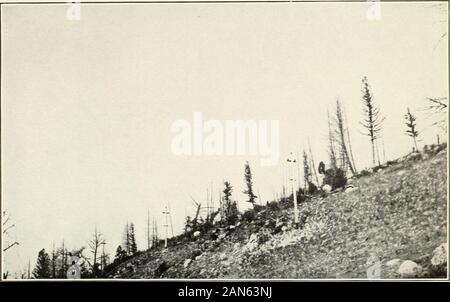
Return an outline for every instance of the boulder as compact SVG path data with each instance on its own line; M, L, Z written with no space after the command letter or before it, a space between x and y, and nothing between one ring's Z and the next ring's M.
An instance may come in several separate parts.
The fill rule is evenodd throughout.
M194 259L198 256L202 254L202 252L198 249L197 249L193 251L191 257L191 259Z
M405 260L400 266L397 272L401 275L402 278L414 278L418 277L421 273L422 271L422 267L413 261L409 260Z
M445 243L443 243L435 249L432 254L431 263L434 266L446 266L447 262L447 244Z
M349 186L345 189L345 193L349 193L357 190L358 189L357 187Z
M219 235L217 239L222 240L228 235L225 233L223 233Z
M401 263L401 259L397 258L395 259L393 259L387 262L386 261L386 266L391 267L399 267Z
M185 268L189 266L189 265L192 261L192 259L186 259L184 262L183 266L185 267Z
M322 187L322 190L327 193L330 193L332 191L332 187L330 185L326 184Z
M196 231L193 233L193 237L196 238L200 236L201 232L200 231Z
M257 248L259 240L259 237L257 233L253 233L250 237L246 245L245 246L245 250L250 251L252 251Z
M406 161L417 161L422 159L422 157L421 153L415 152L413 152L406 156Z
M402 171L397 172L397 176L401 176L405 174L407 172L404 170L400 170Z
M155 277L161 277L161 275L169 268L169 264L168 266L167 262L164 261L160 263L154 272Z
M299 242L301 238L302 237L298 236L295 232L285 232L280 239L276 246L278 248L283 248L288 246L293 245Z

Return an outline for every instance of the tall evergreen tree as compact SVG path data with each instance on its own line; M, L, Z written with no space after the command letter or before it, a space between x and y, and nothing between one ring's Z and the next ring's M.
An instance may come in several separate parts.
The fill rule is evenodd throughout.
M258 197L254 194L253 189L252 175L251 170L248 161L247 161L245 165L245 167L244 176L247 188L247 189L242 192L248 195L248 199L247 202L249 202L253 204L254 206L255 202L255 199Z
M123 243L124 249L128 256L131 252L131 247L130 234L130 230L128 222L125 226L124 234L124 238Z
M372 92L370 91L370 87L368 83L367 77L363 77L362 82L362 96L364 117L364 121L360 123L367 130L366 135L370 137L371 144L372 150L372 156L373 164L375 167L376 163L375 141L379 132L381 131L381 127L383 120L385 119L381 117L379 108L377 106L374 101Z
M413 140L416 152L417 150L418 152L417 139L419 133L416 128L416 117L412 114L411 113L409 108L407 108L407 112L404 116L406 127L407 125L406 135L410 136Z
M117 261L121 261L126 258L127 254L125 250L124 251L120 245L119 245L116 250L116 253L114 261L116 262Z
M231 196L232 194L233 188L229 182L227 181L225 181L224 184L225 187L223 191L224 195L223 199L225 202L229 202L231 200Z
M309 161L308 156L305 150L303 150L303 169L304 183L305 191L308 191L309 189L309 185L311 182L311 174Z
M223 208L222 212L224 217L228 224L233 224L235 221L237 217L238 211L236 202L231 199L233 188L229 182L225 180L224 184L224 188L223 193L224 193L223 200Z
M130 245L130 254L132 255L136 254L137 250L137 245L135 235L135 231L134 224L132 223L130 223L129 235Z
M34 268L33 273L34 278L39 279L43 279L50 278L51 276L51 267L50 269L51 261L49 256L45 251L45 249L43 249L39 251L37 261L36 267Z

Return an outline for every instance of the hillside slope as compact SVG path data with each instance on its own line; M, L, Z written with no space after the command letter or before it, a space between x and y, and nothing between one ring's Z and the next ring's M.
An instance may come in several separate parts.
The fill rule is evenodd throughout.
M353 189L330 194L324 198L316 197L299 204L301 226L297 229L292 226L292 202L271 203L252 218L242 217L235 226L215 227L195 238L180 238L166 249L159 248L147 251L115 267L109 274L110 278L318 278L367 278L368 258L378 257L381 263L380 278L401 278L397 268L404 260L411 260L423 268L413 277L446 277L446 271L437 271L431 264L432 251L447 240L447 148L434 156L421 160L400 162L363 177L352 179Z

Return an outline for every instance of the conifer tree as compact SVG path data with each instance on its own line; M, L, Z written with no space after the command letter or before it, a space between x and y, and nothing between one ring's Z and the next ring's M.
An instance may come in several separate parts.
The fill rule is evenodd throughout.
M130 223L129 235L130 249L130 254L133 255L137 253L137 245L135 235L135 231L134 224L132 223Z
M380 116L380 111L377 105L375 104L372 92L370 91L370 87L368 83L367 77L363 77L362 82L362 97L364 118L363 122L359 123L368 131L365 134L370 137L371 144L372 150L372 159L374 167L376 164L375 141L379 132L381 131L381 126L384 119Z
M33 271L33 274L34 278L39 279L43 279L50 278L51 276L51 272L50 265L51 261L49 256L45 251L45 249L39 250L36 266Z
M407 112L404 116L405 120L406 127L407 125L406 135L410 136L413 140L416 152L417 150L418 152L417 140L418 134L419 134L416 128L416 117L412 114L411 113L409 108L407 108Z
M253 189L252 175L251 170L248 161L247 161L245 165L245 167L244 176L247 188L243 193L247 194L248 195L248 199L247 202L249 202L253 204L254 206L255 202L255 199L258 197L254 194Z

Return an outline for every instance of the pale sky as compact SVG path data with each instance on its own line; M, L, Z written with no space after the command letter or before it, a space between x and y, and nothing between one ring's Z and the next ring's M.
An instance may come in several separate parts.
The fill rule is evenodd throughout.
M193 215L190 196L204 203L207 189L212 184L216 205L223 180L230 180L241 208L246 208L243 173L245 160L249 161L253 172L255 189L265 202L281 191L286 155L306 148L309 136L316 161L327 160L327 108L331 111L338 97L347 111L354 154L358 169L371 165L370 140L361 134L361 78L367 75L375 99L386 119L383 130L387 160L406 154L412 147L412 140L405 135L403 116L408 105L418 119L420 145L435 142L438 133L444 141L445 134L433 126L422 110L426 97L448 96L448 78L447 35L440 39L447 30L447 4L419 3L381 3L381 20L375 21L367 19L368 3L358 3L161 4L83 5L80 21L66 20L66 5L2 5L2 73L1 100L2 174L2 209L7 210L16 226L3 242L19 241L21 245L5 252L4 268L13 273L25 270L29 259L34 268L39 250L65 241L69 249L86 245L95 227L104 234L111 257L122 240L124 225L129 221L135 222L139 249L146 249L146 221L147 209L158 218L162 232L162 211L166 202L170 202L175 234L182 230L185 215ZM202 112L204 119L231 120L280 120L280 165L262 168L258 156L177 157L171 151L171 124L178 119L192 120L194 111Z

